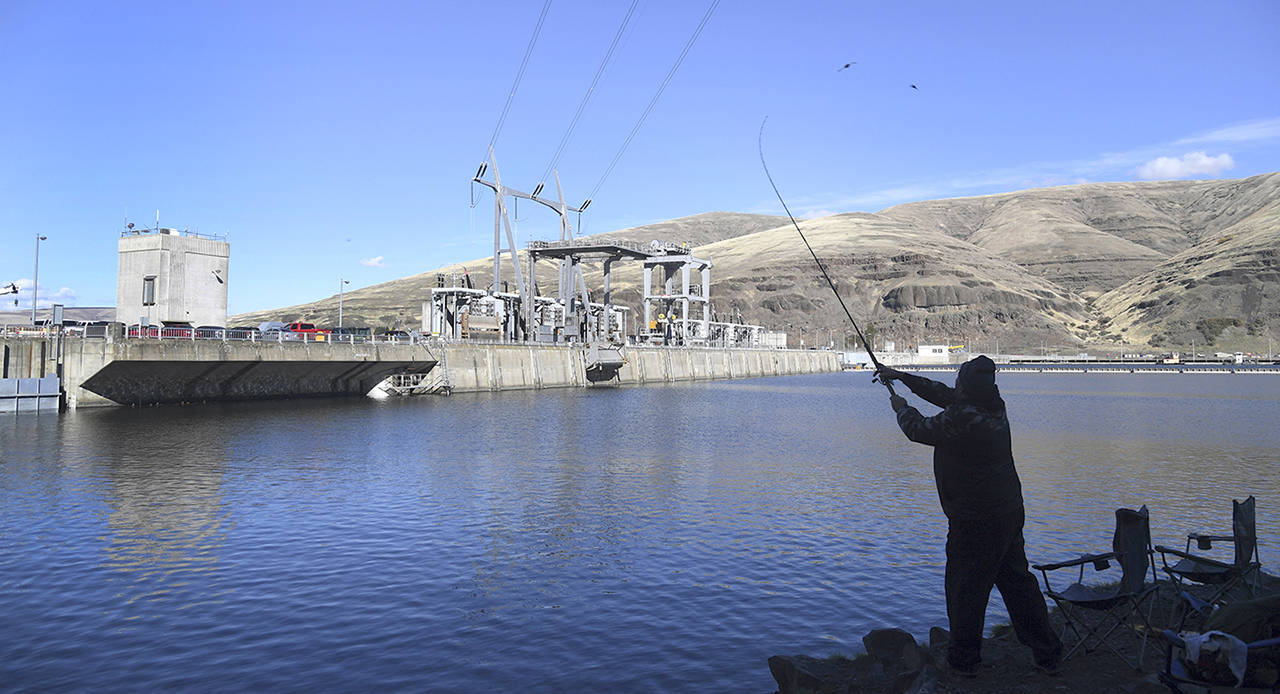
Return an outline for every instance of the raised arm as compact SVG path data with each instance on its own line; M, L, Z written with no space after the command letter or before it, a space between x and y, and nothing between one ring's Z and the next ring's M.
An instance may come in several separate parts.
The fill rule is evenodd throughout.
M924 417L916 408L909 406L903 398L891 399L899 426L910 441L928 445L937 445L955 438L957 428L950 410L945 410L931 417Z
M888 367L882 367L879 372L880 377L886 381L899 380L918 396L936 406L944 408L953 403L955 399L955 392L953 388L936 381Z

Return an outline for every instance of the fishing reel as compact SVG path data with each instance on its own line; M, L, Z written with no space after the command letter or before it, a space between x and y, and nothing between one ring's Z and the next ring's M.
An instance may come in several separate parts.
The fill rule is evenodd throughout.
M885 378L883 374L883 366L877 364L877 367L872 376L872 383L878 383L884 385L891 395L897 395L892 385L892 379Z

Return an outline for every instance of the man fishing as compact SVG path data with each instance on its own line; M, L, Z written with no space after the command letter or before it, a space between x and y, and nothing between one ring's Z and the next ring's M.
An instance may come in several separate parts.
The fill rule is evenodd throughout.
M1023 538L1024 510L1021 486L1012 455L1009 420L995 381L995 363L981 355L961 365L953 388L938 382L879 365L878 376L887 384L897 379L922 399L945 409L927 418L890 389L890 401L902 430L910 440L934 447L934 472L941 505L949 523L946 547L945 593L951 633L947 663L956 674L976 677L980 665L984 619L991 587L999 588L1018 640L1032 650L1036 667L1049 673L1059 670L1063 645L1050 624L1046 605L1037 580L1028 570Z
M757 144L764 172L786 213L854 329L888 391L901 428L910 440L935 447L934 468L941 504L949 522L945 584L951 635L947 660L954 672L975 677L981 662L981 646L986 606L992 586L999 588L1019 641L1031 648L1038 668L1053 674L1060 667L1062 644L1050 625L1047 609L1036 578L1028 570L1023 538L1024 510L1020 483L1012 457L1009 425L1004 403L995 384L995 363L982 355L961 366L954 388L881 365L833 281L790 211L768 170L763 151L763 133L767 118L762 122ZM904 382L914 393L945 410L927 419L893 391L892 380Z

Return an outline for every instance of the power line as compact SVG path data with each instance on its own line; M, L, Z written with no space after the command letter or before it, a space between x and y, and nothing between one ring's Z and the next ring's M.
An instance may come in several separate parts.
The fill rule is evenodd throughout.
M633 0L616 33L591 83L581 101L549 164L539 180L541 182L545 181L558 163L561 155L604 73L606 68L630 21L640 0Z
M713 0L697 27L670 70L605 171L589 195L588 200L594 197L613 170L667 86L672 79L717 7L720 0Z
M546 0L526 50L505 104L491 137L485 155L487 160L489 150L495 144L509 112L515 95L521 82L533 50L550 7L552 0Z

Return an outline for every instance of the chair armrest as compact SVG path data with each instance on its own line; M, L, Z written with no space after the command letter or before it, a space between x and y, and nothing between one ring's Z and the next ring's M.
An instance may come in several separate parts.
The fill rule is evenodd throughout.
M1172 646L1185 648L1185 642L1179 634L1169 629L1164 629L1160 632L1162 637L1166 643Z
M1246 644L1249 649L1280 647L1280 637L1272 638Z
M1212 542L1219 541L1231 542L1235 540L1235 535L1225 535L1205 533L1190 533L1187 535L1188 541L1188 548L1193 539L1196 543L1198 549L1207 550L1212 549Z
M1156 551L1162 554L1162 560L1164 559L1164 555L1169 554L1191 560L1201 564L1217 568L1226 569L1236 568L1234 564L1200 556L1194 555L1184 551L1163 546L1156 546Z
M1121 554L1114 552L1102 553L1104 554L1083 555L1077 559L1048 564L1042 564L1032 565L1034 569L1042 571L1049 571L1063 568L1081 566L1087 563L1094 563L1096 568L1101 571L1107 566L1097 567L1099 563L1112 559L1118 559Z

